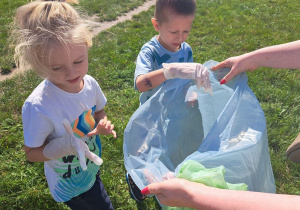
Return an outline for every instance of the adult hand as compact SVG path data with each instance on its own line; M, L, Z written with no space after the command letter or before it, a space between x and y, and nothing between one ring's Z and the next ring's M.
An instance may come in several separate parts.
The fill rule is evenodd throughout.
M177 178L173 178L168 180L157 183L153 183L149 185L140 192L143 194L155 194L158 199L159 199L160 203L167 206L186 207L192 207L190 201L191 197L189 193L193 190L194 185L198 185L198 183L193 183L184 179Z
M203 87L205 92L209 92L212 96L212 91L211 84L209 78L209 72L207 68L201 64L197 63L162 63L163 67L164 75L167 80L170 79L178 78L185 79L191 79L195 80L197 87L198 88L199 88Z
M220 82L220 84L224 84L230 81L232 78L240 73L247 71L253 71L259 67L251 60L251 54L249 53L246 54L234 57L231 57L221 62L215 66L210 69L213 71L217 70L219 69L228 67L232 69L230 71Z

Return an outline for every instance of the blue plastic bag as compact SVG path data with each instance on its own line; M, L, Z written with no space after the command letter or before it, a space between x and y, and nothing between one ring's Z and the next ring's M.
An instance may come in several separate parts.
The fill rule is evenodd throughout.
M194 82L190 80L175 79L166 81L159 91L136 110L130 119L124 132L124 151L125 167L137 185L141 189L153 182L159 182L169 178L173 173L177 174L182 163L188 160L197 161L207 168L213 168L222 165L226 168L225 181L231 183L244 183L248 185L248 190L264 192L275 193L276 189L269 154L266 123L263 111L257 99L247 84L247 77L246 73L239 74L225 85L220 85L219 81L231 70L227 68L214 72L210 71L210 78L214 95L212 96L197 88ZM214 61L208 61L204 65L209 69L218 63Z

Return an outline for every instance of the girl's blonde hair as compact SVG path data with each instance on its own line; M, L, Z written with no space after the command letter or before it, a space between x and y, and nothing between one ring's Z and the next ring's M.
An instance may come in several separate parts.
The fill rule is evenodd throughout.
M85 43L88 48L92 46L92 34L89 30L88 25L88 21L82 18L79 14L69 3L73 3L78 4L78 0L54 1L38 0L22 6L17 9L12 36L15 46L15 54L14 56L16 64L20 70L33 69L40 77L44 78L48 77L50 69L45 65L41 56L48 50L51 45L56 44L61 44L65 45L69 43L74 44L81 44Z

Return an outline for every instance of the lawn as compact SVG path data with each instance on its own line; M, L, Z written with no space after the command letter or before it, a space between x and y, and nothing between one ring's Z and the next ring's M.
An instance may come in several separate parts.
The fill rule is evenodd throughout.
M94 44L89 53L89 73L98 81L108 100L107 106L105 110L110 120L115 124L118 137L117 139L105 136L101 137L103 144L103 157L104 163L101 167L101 176L115 209L161 209L153 197L142 203L137 203L129 197L127 188L123 158L123 132L130 117L139 105L139 93L133 89L133 79L136 57L142 45L156 34L150 20L154 12L153 6L149 11L141 13L131 20L117 25L95 37ZM197 13L190 36L187 41L193 47L194 61L202 63L209 60L222 61L228 57L237 55L267 46L298 40L300 32L300 15L294 8L300 8L300 0L234 0L230 1L216 0L197 0ZM56 203L50 195L44 175L42 163L31 163L26 160L23 150L23 140L21 110L24 101L41 80L30 71L10 79L0 82L0 158L0 209L68 209L62 204ZM249 79L248 83L258 99L266 115L271 160L276 183L277 193L300 194L300 174L299 165L294 164L285 157L285 151L300 131L299 125L300 121L300 70L281 70L262 68L254 72L248 73ZM13 65L11 52L7 48L8 25L16 7L23 4L27 0L1 0L0 5L0 62L1 69L3 63L8 66ZM88 11L89 15L98 14L100 20L111 20L115 18L115 14L122 14L145 1L122 1L123 6L118 5L120 1L82 1L81 7Z

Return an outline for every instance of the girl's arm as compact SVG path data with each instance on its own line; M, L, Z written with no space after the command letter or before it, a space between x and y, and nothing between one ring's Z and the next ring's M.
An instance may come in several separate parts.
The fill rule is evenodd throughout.
M100 121L101 120L106 118L107 120L107 117L105 112L102 108L102 110L95 112L94 115L95 123L99 123Z
M62 137L54 139L49 142L47 141L40 147L35 148L31 148L26 146L24 148L27 159L31 162L42 162L50 160L55 160L63 157L69 155L78 155L80 162L81 167L85 170L86 166L84 156L85 156L98 165L102 165L102 160L97 156L91 152L85 142L77 138L73 135L67 134Z
M42 145L41 147L33 148L25 146L24 145L25 154L27 158L28 161L33 162L42 162L50 160L44 156L43 151L46 145L46 144Z

